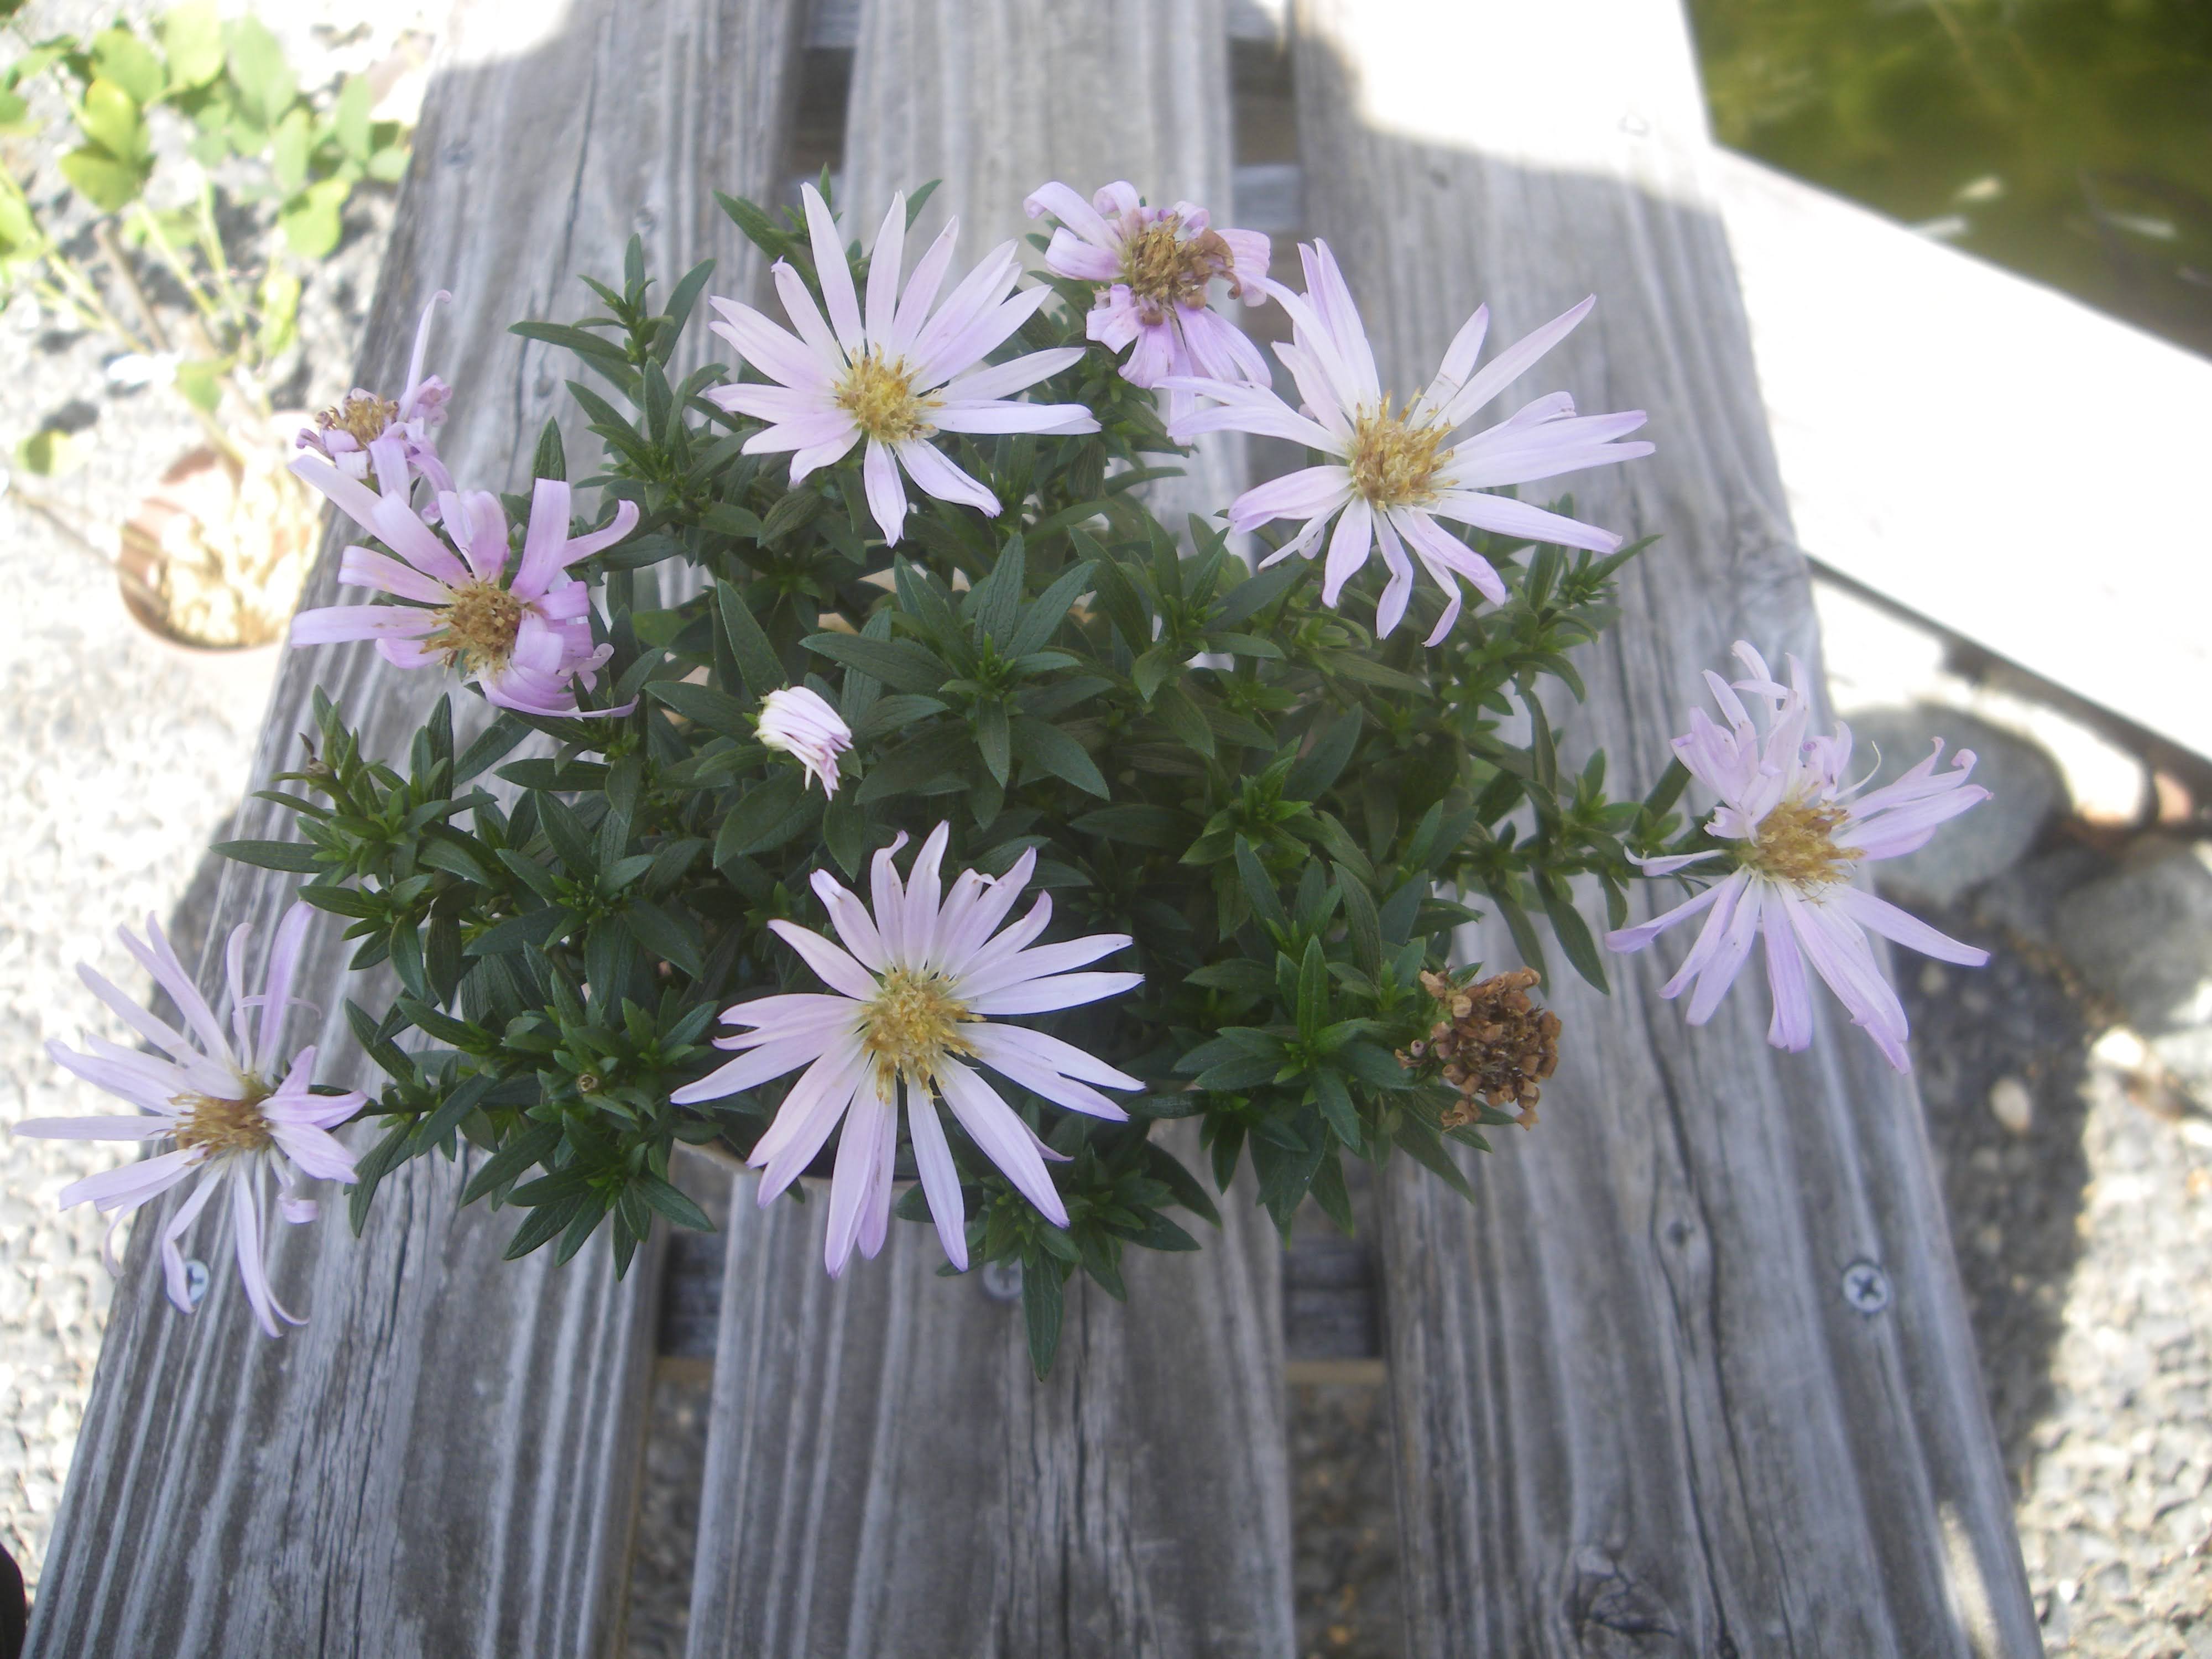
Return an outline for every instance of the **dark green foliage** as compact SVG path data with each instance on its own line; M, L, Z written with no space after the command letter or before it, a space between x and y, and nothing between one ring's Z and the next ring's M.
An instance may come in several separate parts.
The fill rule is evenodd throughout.
M1036 393L1095 408L1098 434L944 441L951 457L1008 505L995 520L916 494L903 543L884 550L864 505L854 457L804 480L737 452L750 427L699 396L724 370L668 386L661 372L704 276L656 313L635 244L622 291L594 283L606 315L521 331L572 348L632 413L578 387L609 450L600 485L641 505L638 535L603 556L615 698L639 700L627 717L583 722L506 716L459 758L443 704L400 771L364 759L334 709L319 703L316 759L283 779L304 842L234 845L235 856L309 873L307 897L349 920L360 968L390 961L403 994L356 1030L391 1080L370 1110L391 1127L364 1163L355 1214L398 1160L468 1140L483 1152L467 1193L525 1211L513 1252L556 1242L565 1258L607 1218L624 1262L657 1214L690 1226L704 1220L665 1181L677 1140L753 1146L787 1085L689 1108L668 1096L714 1066L714 1016L746 996L819 988L768 922L826 923L808 878L825 868L848 880L875 850L950 822L948 868L1002 872L1033 848L1057 933L1127 932L1135 946L1103 965L1146 975L1127 997L1051 1018L1049 1028L1145 1080L1125 1124L1071 1114L998 1083L1066 1162L1052 1165L1072 1225L1049 1225L954 1128L974 1262L1019 1262L1039 1373L1056 1345L1064 1279L1080 1271L1118 1297L1125 1248L1194 1249L1171 1209L1213 1223L1208 1185L1146 1138L1152 1119L1197 1115L1218 1192L1249 1152L1261 1201L1282 1227L1308 1192L1349 1225L1342 1160L1406 1151L1460 1186L1438 1121L1450 1091L1412 1082L1393 1055L1432 1018L1419 973L1445 964L1452 930L1476 914L1446 894L1488 895L1537 957L1540 915L1573 967L1601 983L1601 968L1568 884L1590 876L1618 909L1630 847L1655 849L1674 828L1663 790L1644 806L1606 799L1601 761L1565 776L1535 689L1547 678L1580 695L1566 653L1608 623L1612 575L1624 560L1482 544L1514 591L1508 606L1468 617L1439 650L1419 645L1443 601L1429 591L1393 639L1372 638L1373 582L1328 611L1306 563L1249 574L1217 526L1192 520L1180 542L1123 484L1165 447L1153 406L1096 349ZM856 733L833 801L752 736L762 697L801 682L830 700ZM678 559L708 578L703 592L666 608L636 609L629 565ZM1080 310L1064 307L1035 319L1009 350L1082 342ZM747 204L726 204L764 246L802 264L806 247ZM557 745L500 763L532 727ZM1534 717L1527 744L1500 735L1522 708ZM927 1221L918 1186L897 1212ZM504 794L468 782L495 766Z

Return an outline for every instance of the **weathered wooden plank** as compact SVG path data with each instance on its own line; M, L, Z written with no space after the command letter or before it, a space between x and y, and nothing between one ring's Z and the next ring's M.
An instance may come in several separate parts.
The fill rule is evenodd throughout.
M884 1256L830 1285L820 1273L820 1204L756 1211L745 1181L734 1206L691 1626L694 1656L917 1651L985 1655L1281 1655L1292 1644L1278 1244L1247 1194L1231 1194L1224 1231L1195 1257L1130 1253L1128 1307L1072 1283L1059 1361L1045 1385L1030 1374L1017 1304L991 1301L981 1275L938 1279L939 1246L923 1228L896 1225ZM1054 176L1085 187L1126 175L1155 198L1226 200L1225 52L1218 8L1148 0L1078 9L1035 1L879 0L861 9L844 169L851 228L868 237L897 186L943 177L933 214L958 213L967 260L1026 228L1022 197Z
M1380 1359L1381 1325L1377 1275L1369 1226L1363 1222L1360 1238L1349 1240L1328 1224L1299 1227L1283 1252L1280 1266L1283 1346L1286 1362L1294 1368L1304 1361ZM715 1352L726 1268L726 1240L719 1235L679 1231L670 1234L664 1256L656 1352L664 1359L711 1361ZM719 1194L727 1197L726 1175Z
M315 1228L277 1228L279 1292L313 1319L277 1343L258 1335L218 1255L209 1301L188 1321L162 1302L149 1255L158 1218L139 1222L49 1559L28 1651L37 1655L566 1656L603 1653L617 1622L655 1299L649 1263L617 1285L603 1246L556 1270L546 1255L501 1262L514 1217L455 1207L467 1171L432 1162L386 1182L365 1237L351 1240L338 1201ZM796 33L796 0L642 4L597 0L568 11L469 0L449 24L362 356L364 385L398 384L422 299L439 286L453 290L431 361L458 388L444 453L464 483L511 488L523 478L539 423L566 407L563 362L504 332L515 317L574 314L577 273L618 274L622 242L637 228L660 258L737 251L710 188L768 189L782 137L774 70ZM254 780L295 762L312 685L325 685L362 725L371 753L398 749L443 687L433 674L398 674L359 647L296 653L280 672ZM339 1013L343 951L331 927L314 939L326 1075L368 1079ZM217 927L275 918L293 884L234 867L218 904ZM240 834L283 834L270 808L248 803ZM334 534L307 602L334 599ZM570 418L571 455L589 456L592 443Z
M1276 1239L1243 1188L1223 1201L1226 1228L1196 1255L1127 1254L1127 1305L1071 1280L1060 1352L1050 1379L1037 1384L1029 1366L1018 1287L984 1271L941 1279L942 1253L927 1229L898 1223L883 1255L830 1282L821 1270L825 1203L754 1205L750 1177L740 1181L730 1231L691 1624L691 1658L926 1653L1025 1659L1177 1655L1279 1659L1292 1644Z
M1702 1032L1656 996L1664 963L1619 962L1609 1002L1571 982L1553 987L1568 1036L1540 1128L1468 1164L1478 1195L1470 1206L1415 1170L1387 1181L1382 1231L1410 1651L1425 1655L1712 1654L2033 1655L2039 1643L1914 1092L1838 1018L1802 1057L1768 1049L1760 989L1747 982ZM1595 289L1599 310L1526 384L1571 387L1585 409L1650 408L1656 458L1570 479L1580 517L1667 539L1626 573L1622 627L1582 661L1592 695L1573 722L1580 743L1603 744L1622 793L1656 778L1697 678L1740 635L1815 659L1816 629L1769 444L1724 234L1699 185L1705 142L1692 61L1676 8L1599 0L1531 7L1482 0L1452 7L1316 0L1300 8L1296 58L1309 223L1331 241L1362 303L1389 385L1418 386L1479 299L1492 304L1494 340L1510 341ZM1887 1307L1856 1312L1842 1294L1847 1268L1864 1260L1887 1274ZM1502 930L1483 932L1476 952L1510 957Z
M1100 3L1052 4L1044 0L908 0L860 5L846 143L844 179L850 232L872 238L893 191L943 180L916 230L934 234L949 213L959 216L964 263L971 264L998 243L1044 229L1023 215L1022 202L1039 185L1057 179L1086 197L1105 184L1126 178L1154 205L1189 199L1232 225L1227 26L1223 0L1103 0ZM1181 478L1155 486L1151 505L1166 524L1180 529L1187 512L1208 517L1243 487L1245 447L1239 434L1208 434Z
M2211 639L2202 621L2212 609L2212 542L2199 520L2175 520L2164 481L2191 477L2203 463L2203 410L2212 406L2212 362L1749 159L1718 150L1711 174L1741 278L1759 372L1791 512L1809 556L1896 603L2202 757L2212 757ZM2063 425L2063 450L2025 437L2028 425L2008 414L2032 410L2097 411Z

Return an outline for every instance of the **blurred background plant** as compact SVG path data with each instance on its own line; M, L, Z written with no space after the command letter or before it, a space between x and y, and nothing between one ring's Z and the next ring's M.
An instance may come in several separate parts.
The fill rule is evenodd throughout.
M21 52L0 75L0 137L50 137L58 114L77 141L57 162L64 187L41 198L28 167L0 168L0 304L27 288L44 310L122 348L106 368L111 383L171 390L198 417L204 447L179 461L124 532L120 570L127 600L148 625L191 643L222 647L262 644L281 635L311 556L317 506L283 468L300 417L282 416L271 401L294 357L303 283L340 244L346 202L363 181L395 182L407 164L407 132L399 122L374 119L368 81L353 75L323 90L305 90L276 37L255 16L222 21L213 0L190 0L143 32L121 20L94 34L29 38L21 27L21 0L0 0L0 16ZM70 434L50 424L21 440L13 455L18 475L49 477L72 465ZM157 127L177 122L182 143L157 142Z
M2035 278L2200 352L2212 352L2212 7L2201 0L1689 0L1716 132L1723 143L1905 221L1926 234Z

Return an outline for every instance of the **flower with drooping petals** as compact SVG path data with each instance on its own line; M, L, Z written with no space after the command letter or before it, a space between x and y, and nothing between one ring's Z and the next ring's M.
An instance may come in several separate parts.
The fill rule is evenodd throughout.
M125 947L181 1011L189 1036L138 1005L87 965L78 968L85 984L161 1055L94 1038L84 1054L50 1042L52 1058L76 1075L138 1107L145 1115L33 1119L15 1124L15 1133L45 1138L169 1142L159 1154L72 1182L59 1194L63 1207L89 1200L112 1218L101 1252L111 1273L121 1271L112 1249L114 1231L139 1206L191 1179L193 1189L163 1228L161 1250L167 1293L181 1311L194 1310L179 1240L227 1183L237 1267L256 1321L268 1336L278 1335L277 1321L304 1322L277 1303L269 1281L264 1237L266 1184L275 1177L278 1211L289 1223L313 1221L319 1206L300 1190L303 1177L352 1182L355 1157L330 1133L366 1103L360 1091L324 1096L309 1091L317 1050L309 1045L286 1060L281 1043L303 938L314 912L295 902L276 930L258 994L249 994L244 967L250 924L233 931L226 956L231 1007L228 1036L151 915L144 941L118 929Z
M1051 899L1042 893L1024 918L1000 930L1035 869L1033 848L998 880L968 870L941 896L939 870L950 830L942 823L927 838L902 884L892 860L905 837L875 855L872 910L824 872L812 878L842 946L784 920L769 923L835 993L765 996L726 1009L724 1020L750 1030L717 1046L750 1051L671 1097L678 1104L724 1097L806 1066L749 1158L765 1171L757 1197L767 1205L810 1164L841 1122L844 1125L832 1175L825 1265L839 1275L855 1245L873 1258L886 1237L902 1085L915 1159L943 1248L957 1268L968 1266L961 1182L937 1105L940 1098L979 1149L1048 1220L1065 1228L1069 1218L1043 1162L1054 1155L974 1067L979 1064L1060 1107L1118 1121L1127 1115L1099 1088L1138 1089L1142 1084L1069 1043L1001 1018L1076 1006L1130 990L1141 975L1072 971L1131 944L1128 935L1103 934L1027 949L1050 921Z
M766 696L757 725L757 735L766 747L793 755L799 762L808 777L820 781L825 796L834 796L840 779L837 757L852 747L852 732L828 701L807 687L781 687Z
M1774 1005L1768 1040L1778 1048L1801 1051L1811 1042L1811 1012L1804 963L1808 960L1898 1071L1909 1071L1906 1015L1872 954L1867 931L1945 962L1981 966L1988 952L1962 945L1850 881L1855 866L1909 854L1925 844L1939 825L1989 797L1987 790L1967 782L1975 756L1960 750L1948 771L1936 770L1943 744L1890 785L1863 795L1844 780L1853 752L1850 731L1839 722L1832 736L1808 736L1811 708L1802 664L1790 658L1790 684L1777 684L1755 648L1740 641L1734 649L1749 677L1731 684L1709 670L1705 677L1729 726L1724 731L1698 708L1673 747L1692 775L1721 799L1706 830L1732 847L1637 861L1648 876L1662 876L1714 857L1733 856L1737 868L1689 900L1648 922L1607 934L1611 949L1632 952L1701 910L1711 913L1680 969L1661 992L1670 1000L1694 983L1689 1024L1705 1024L1746 962L1754 940L1761 940ZM1739 693L1763 708L1764 735Z
M441 289L432 296L421 314L405 386L396 402L357 387L339 405L317 414L315 428L301 429L295 447L319 453L348 477L365 483L371 478L370 446L380 440L397 440L405 457L408 484L417 476L428 479L434 492L452 491L453 481L437 453L433 434L444 421L453 389L441 377L423 374L428 338L436 306L451 299L450 292Z
M1436 378L1401 410L1381 387L1373 353L1347 288L1325 242L1299 246L1310 291L1303 297L1273 282L1268 288L1294 319L1294 341L1274 348L1294 377L1306 406L1296 411L1270 390L1219 380L1177 382L1217 404L1169 423L1178 443L1213 429L1239 430L1302 442L1335 459L1255 487L1231 505L1230 526L1242 533L1279 517L1304 520L1297 535L1263 562L1316 555L1333 519L1322 588L1324 603L1334 607L1344 586L1378 545L1389 577L1377 606L1376 633L1389 635L1403 617L1414 583L1409 550L1449 599L1427 645L1440 644L1461 612L1460 576L1496 605L1508 593L1492 564L1436 522L1444 517L1498 534L1609 553L1621 544L1620 535L1486 491L1651 453L1651 443L1614 441L1644 423L1642 410L1579 417L1565 392L1537 398L1498 423L1455 443L1454 434L1577 325L1595 302L1589 298L1473 371L1487 329L1487 307L1479 308L1449 345Z
M1097 284L1096 301L1086 319L1086 336L1115 351L1135 343L1121 372L1132 383L1148 389L1158 387L1170 376L1269 384L1268 368L1256 345L1208 305L1210 285L1216 279L1226 280L1231 295L1253 307L1265 302L1271 240L1261 232L1212 228L1207 210L1185 201L1166 210L1146 205L1130 183L1120 180L1100 190L1089 204L1064 183L1041 185L1023 204L1030 219L1049 213L1059 222L1046 251L1045 266L1058 275ZM1189 412L1196 400L1188 389L1170 392L1170 416Z
M442 537L407 502L402 447L387 437L369 447L384 488L374 492L319 459L300 457L291 469L399 556L353 545L343 556L340 582L380 589L406 603L328 607L302 611L292 622L295 647L373 638L386 659L405 669L441 661L472 678L492 705L544 716L594 717L627 714L635 704L589 711L577 707L573 681L591 688L611 647L592 645L588 588L565 573L569 566L623 540L639 520L635 504L622 501L610 526L578 538L569 535L571 490L562 481L536 479L520 562L506 580L511 553L506 514L498 496L479 491L440 493Z
M745 453L793 452L792 484L866 441L862 475L868 505L888 544L898 543L908 503L901 472L932 497L969 505L993 517L1001 510L996 495L945 457L929 440L939 432L1077 434L1097 431L1097 422L1084 405L1016 403L1009 396L1061 371L1084 355L1074 347L1030 353L998 366L978 367L1051 296L1041 288L1007 296L1021 271L1013 241L1000 246L932 312L950 265L958 222L950 222L899 289L907 220L904 193L895 196L872 250L864 316L833 218L819 194L809 185L802 191L828 322L795 270L780 260L772 272L797 337L750 307L718 297L709 301L721 319L710 326L775 383L722 386L705 394L720 407L769 422L742 446Z

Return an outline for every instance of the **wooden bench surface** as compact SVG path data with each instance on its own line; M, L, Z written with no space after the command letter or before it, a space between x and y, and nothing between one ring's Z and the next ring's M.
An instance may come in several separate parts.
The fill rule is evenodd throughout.
M1473 1206L1412 1170L1387 1178L1382 1235L1409 1650L1424 1656L1650 1653L2035 1654L2039 1645L1915 1092L1826 1002L1813 1051L1792 1057L1766 1047L1765 998L1747 981L1701 1032L1655 994L1686 943L1614 964L1610 1000L1566 980L1551 988L1567 1030L1539 1129L1468 1166ZM1509 341L1594 290L1599 308L1542 368L1590 409L1648 408L1655 458L1571 479L1580 515L1664 540L1624 573L1621 627L1583 656L1590 700L1571 720L1576 747L1603 746L1623 794L1656 781L1698 680L1738 636L1814 661L1818 643L1805 571L1783 503L1723 230L1703 187L1709 149L1688 36L1674 6L1494 1L1438 9L1382 0L1317 0L1303 7L1296 64L1309 222L1334 246L1374 327L1386 383L1416 384L1479 298ZM1863 1315L1844 1298L1846 1269L1863 1260L1887 1273L1887 1308ZM1510 960L1504 929L1483 929L1470 954ZM1462 99L1446 97L1458 65L1480 64Z
M938 1279L940 1250L925 1229L896 1226L884 1260L830 1287L819 1273L822 1205L757 1212L742 1180L730 1237L690 1630L692 1659L831 1654L1282 1656L1293 1644L1278 1243L1248 1190L1224 1200L1224 1228L1195 1256L1129 1253L1127 1307L1079 1278L1070 1282L1061 1353L1047 1383L1032 1380L1016 1304L990 1300L981 1274ZM1033 227L1021 199L1046 179L1144 179L1155 196L1226 201L1230 157L1226 98L1226 37L1218 4L1169 0L1051 7L1022 0L878 0L860 8L842 182L849 222L871 234L895 190L941 178L918 235L957 215L962 266Z
M500 1659L605 1653L617 1627L657 1295L649 1252L620 1285L603 1249L557 1270L545 1252L517 1264L500 1260L515 1217L455 1205L469 1169L428 1159L386 1182L362 1239L349 1236L341 1194L314 1228L278 1228L278 1290L311 1323L273 1343L259 1336L228 1272L191 1320L167 1306L151 1267L152 1218L137 1226L30 1630L28 1652L46 1659L158 1654L225 1659L295 1655ZM451 289L429 360L458 389L445 454L459 477L509 488L524 479L539 425L562 417L572 455L594 453L565 391L566 361L505 332L518 317L574 314L580 275L618 272L623 242L642 232L665 273L679 257L722 258L724 280L748 283L751 267L712 189L772 190L785 128L783 64L799 38L797 4L579 4L548 30L542 6L463 0L447 29L363 350L358 383L387 388L403 380L420 305L437 288ZM313 686L325 685L361 728L368 753L398 754L441 690L441 676L390 670L370 650L342 646L287 656L249 787L297 762ZM325 1076L376 1086L341 1017L345 948L325 921L301 982L323 984ZM289 900L293 881L232 866L212 936L246 919L266 927ZM276 810L248 803L238 835L287 834ZM337 532L305 603L334 602Z
M2036 1633L1913 1093L1839 1020L1808 1056L1775 1054L1750 988L1699 1034L1655 996L1661 963L1620 963L1613 1000L1559 986L1571 1042L1538 1131L1474 1160L1474 1206L1415 1170L1386 1181L1380 1231L1410 1654L2033 1654ZM900 1226L884 1257L831 1285L819 1273L820 1205L757 1210L740 1178L727 1239L690 1639L692 1655L1284 1655L1292 1651L1279 1247L1237 1193L1203 1254L1136 1263L1129 1308L1078 1291L1053 1378L1030 1379L1017 1309L976 1275L941 1280L927 1230ZM619 1285L598 1248L565 1268L498 1261L512 1218L453 1209L463 1171L425 1165L389 1182L360 1242L336 1218L287 1234L278 1277L314 1320L276 1345L260 1340L224 1277L190 1322L160 1304L138 1233L49 1561L32 1653L599 1656L613 1648L655 1303L653 1252ZM1667 537L1628 574L1621 630L1585 657L1593 696L1571 729L1607 748L1623 792L1654 779L1698 676L1738 635L1814 656L1815 628L1753 378L1726 241L1705 197L1704 124L1680 15L1638 0L1315 2L1294 22L1307 222L1337 250L1394 385L1415 385L1480 298L1509 339L1595 289L1599 313L1544 368L1592 408L1649 407L1657 458L1573 482L1584 515ZM635 228L665 276L714 256L717 292L755 292L757 278L711 192L778 193L803 0L583 0L551 26L526 6L462 0L445 42L364 356L363 384L393 379L428 290L455 291L433 362L459 389L447 453L465 477L520 478L538 422L566 408L564 362L503 333L514 317L570 314L576 274L611 272ZM1021 230L1019 197L1048 177L1226 204L1228 87L1218 0L860 0L845 151L856 228L902 183L940 175L969 258ZM259 771L288 763L314 683L395 746L441 688L344 650L299 653L280 678ZM234 870L219 920L273 918L287 884ZM1844 1275L1863 1261L1886 1274L1887 1306L1865 1315L1843 1300Z

